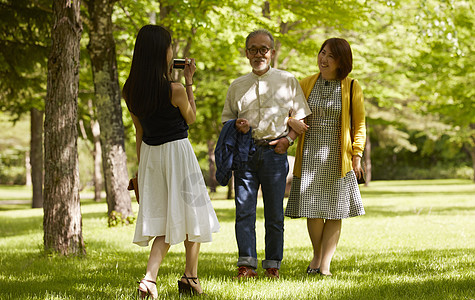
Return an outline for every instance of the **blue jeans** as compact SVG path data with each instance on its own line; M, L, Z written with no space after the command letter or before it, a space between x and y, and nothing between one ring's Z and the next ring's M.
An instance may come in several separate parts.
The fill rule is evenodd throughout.
M261 185L264 205L265 229L265 259L262 263L262 268L280 268L281 261L283 257L284 212L283 207L283 201L286 183L286 179L289 169L287 158L287 154L278 154L274 152L274 147L268 146L256 146L256 152L249 156L248 162L238 170L234 170L236 217L235 230L239 253L238 266L247 266L257 269L256 235L255 230L257 197L259 188Z

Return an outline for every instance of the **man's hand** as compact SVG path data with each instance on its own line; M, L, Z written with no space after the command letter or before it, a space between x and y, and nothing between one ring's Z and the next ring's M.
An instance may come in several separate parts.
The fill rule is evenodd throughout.
M279 154L285 154L289 146L289 141L284 137L270 142L269 145L273 146L274 144L275 146L274 151Z
M246 134L250 129L249 123L248 120L242 118L238 118L235 123L235 126L238 131L244 134Z

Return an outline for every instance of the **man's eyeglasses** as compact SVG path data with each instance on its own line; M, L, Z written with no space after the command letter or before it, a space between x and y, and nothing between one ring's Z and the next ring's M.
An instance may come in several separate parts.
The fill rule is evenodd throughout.
M266 55L269 51L270 49L266 47L263 47L258 49L256 48L248 48L247 50L251 55L255 55L259 52L262 55Z

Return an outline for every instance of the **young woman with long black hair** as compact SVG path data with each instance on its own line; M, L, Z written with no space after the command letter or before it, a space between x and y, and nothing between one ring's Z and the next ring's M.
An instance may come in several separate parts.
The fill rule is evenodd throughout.
M219 224L208 194L197 159L188 138L188 125L196 120L196 109L192 86L196 66L193 58L187 58L184 70L185 87L180 83L173 82L170 78L171 65L173 56L170 33L159 25L146 25L138 32L129 76L123 88L123 94L134 123L136 131L136 150L139 163L138 182L140 201L135 233L133 242L140 246L147 246L153 240L145 276L139 283L138 292L142 298L150 296L155 299L158 295L156 279L160 265L171 245L183 242L186 250L186 262L184 274L178 283L180 293L193 294L203 294L202 289L197 277L198 258L200 243L210 242L212 233L219 231Z

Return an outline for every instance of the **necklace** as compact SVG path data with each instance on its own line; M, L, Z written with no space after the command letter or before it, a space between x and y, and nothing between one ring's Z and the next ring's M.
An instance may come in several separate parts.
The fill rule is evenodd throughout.
M322 78L321 77L317 84L317 88L319 91L319 96L317 100L316 107L316 115L320 118L324 118L325 116L325 104L332 93L332 88L330 87L331 83L328 81Z

